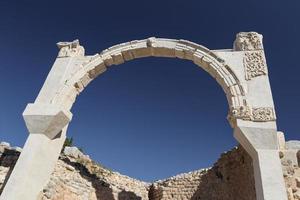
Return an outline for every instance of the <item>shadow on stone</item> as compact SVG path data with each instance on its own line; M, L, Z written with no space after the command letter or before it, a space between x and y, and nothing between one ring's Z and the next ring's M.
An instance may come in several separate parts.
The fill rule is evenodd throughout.
M118 196L118 200L141 200L143 199L135 194L136 193L125 191L123 191L119 193Z
M192 196L191 200L256 200L255 192L255 188L254 175L252 164L252 159L241 146L237 149L232 150L230 154L223 154L216 164L210 169L201 177L201 181L196 192Z
M162 182L162 187L155 188L153 185L150 186L148 196L149 194L149 200L158 200L163 198L180 199L184 196L188 196L192 200L256 200L255 193L254 175L251 158L242 147L234 149L228 153L224 153L219 160L215 163L213 167L199 175L200 180L193 186L186 178L181 177L179 182L173 185L163 184ZM142 198L133 192L127 191L122 191L118 193L112 189L112 185L104 179L100 177L85 164L85 162L75 161L71 160L67 157L62 156L60 160L73 167L80 173L81 177L90 182L95 190L95 195L98 200L142 200ZM0 189L0 195L11 173L20 153L13 150L5 149L1 155L0 153L0 166L9 168L4 183ZM184 184L186 180L190 183ZM298 160L300 155L298 151Z
M0 159L0 166L4 167L8 167L9 169L7 173L4 181L1 187L0 188L0 196L10 176L17 161L19 157L20 153L14 150L6 149L3 150L5 151L1 154Z
M70 161L68 158L62 158L63 161L69 165L73 166L76 170L78 170L81 176L88 181L91 182L96 194L97 200L115 200L113 194L113 192L110 186L110 184L100 179L96 175L89 172L89 171L83 164L75 162Z

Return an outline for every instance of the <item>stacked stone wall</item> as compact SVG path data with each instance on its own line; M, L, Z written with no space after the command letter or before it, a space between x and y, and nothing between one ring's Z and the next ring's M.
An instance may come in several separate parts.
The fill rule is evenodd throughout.
M256 200L252 162L250 157L242 147L237 147L232 150L222 154L219 160L210 168L181 174L164 180L160 180L153 183L148 183L131 178L109 170L94 162L87 156L82 153L75 147L67 148L61 155L52 174L49 182L40 193L39 200ZM300 152L298 148L299 142L291 144L287 143L287 147L280 151L279 155L281 159L283 172L285 180L289 200L300 200L300 179L299 156ZM11 147L6 143L0 143L0 194L19 156L21 149Z
M175 176L165 180L159 181L154 183L151 189L153 200L189 199L196 200L255 200L255 193L253 171L251 159L245 151L240 147L226 153L222 154L220 159L216 162L212 168L200 170Z
M280 156L282 165L283 173L287 190L289 200L300 200L300 142L298 141L289 141L291 142L287 142L284 149L280 151Z
M57 163L54 171L52 174L48 183L40 193L38 200L116 200L148 200L148 192L149 184L109 170L94 162L87 156L82 154L76 147L66 149L65 153L61 154L60 158ZM0 194L2 189L12 170L14 165L17 160L20 153L6 143L0 143Z

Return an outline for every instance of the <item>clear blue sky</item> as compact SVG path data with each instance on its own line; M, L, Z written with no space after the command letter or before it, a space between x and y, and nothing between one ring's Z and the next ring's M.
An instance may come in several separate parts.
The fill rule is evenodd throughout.
M87 54L93 54L118 43L155 36L160 37L191 40L212 49L231 48L237 32L244 31L256 31L263 34L271 84L277 113L279 129L285 132L287 139L300 139L299 123L300 119L300 77L299 55L300 37L300 0L283 1L275 0L217 0L203 1L161 0L143 1L139 0L123 1L64 1L60 0L42 1L31 1L1 0L0 5L0 130L0 140L7 141L16 146L23 146L27 136L27 131L21 115L27 103L34 101L51 67L58 52L55 44L59 41L68 41L79 38ZM73 137L76 144L94 159L108 167L130 176L149 181L163 178L183 172L211 166L221 153L236 145L231 129L226 121L227 109L226 99L221 88L210 76L190 62L176 59L158 58L146 58L129 62L112 68L92 82L77 100L72 110L74 116L69 128L68 135Z

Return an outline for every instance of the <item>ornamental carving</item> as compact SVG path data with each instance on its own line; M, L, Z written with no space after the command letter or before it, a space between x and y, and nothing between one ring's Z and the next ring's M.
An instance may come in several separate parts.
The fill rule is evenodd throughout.
M71 42L58 42L57 45L60 50L58 54L58 57L69 57L80 56L84 56L84 48L79 44L79 40L75 40Z
M241 32L236 35L236 39L234 43L234 50L239 51L244 51L257 50L261 50L263 49L262 40L262 35L259 34L255 32Z
M250 121L260 122L275 121L276 119L274 109L271 107L258 107L252 108L248 106L240 106L232 109L231 112L230 120L235 119L240 119Z
M239 107L232 109L231 114L232 112L233 117L236 118L246 120L251 120L251 108L248 106L239 106Z
M276 120L275 113L272 107L261 107L257 108L253 108L252 111L253 121L272 121Z
M266 63L263 52L261 51L253 51L249 52L246 52L244 57L243 62L245 69L246 76L246 80L249 80L255 77L268 74L267 73L267 68Z

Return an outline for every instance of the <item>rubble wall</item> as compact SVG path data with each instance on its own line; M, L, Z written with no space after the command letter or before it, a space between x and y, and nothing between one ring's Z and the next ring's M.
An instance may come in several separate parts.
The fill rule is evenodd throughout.
M60 157L48 183L40 193L39 200L256 200L255 193L253 169L251 158L243 148L239 146L221 155L219 159L212 167L178 175L164 180L160 180L153 183L148 183L140 181L110 170L91 160L88 156L83 154L75 147L67 147ZM300 200L300 155L299 142L287 143L287 148L281 150L278 156L281 158L283 172L289 200ZM19 156L21 149L10 147L8 143L0 143L0 194Z

